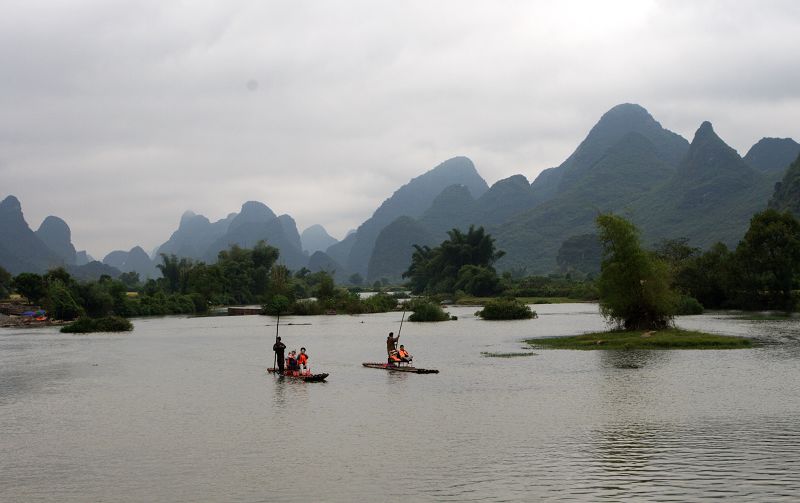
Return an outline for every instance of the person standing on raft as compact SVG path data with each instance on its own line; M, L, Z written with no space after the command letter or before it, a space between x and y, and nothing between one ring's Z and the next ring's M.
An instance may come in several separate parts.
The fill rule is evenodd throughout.
M282 375L284 372L284 352L286 348L285 344L282 343L280 337L276 337L276 341L273 347L273 351L275 352L278 370Z
M386 340L387 346L387 355L391 355L392 351L396 351L396 345L399 340L399 336L397 337L393 337L393 332L390 332Z

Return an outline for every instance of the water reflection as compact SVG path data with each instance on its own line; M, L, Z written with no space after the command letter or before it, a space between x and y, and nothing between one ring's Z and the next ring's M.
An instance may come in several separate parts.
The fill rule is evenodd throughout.
M669 351L641 350L615 350L611 351L599 351L601 363L604 368L626 369L626 370L635 369L639 369L658 362L663 362L667 360L671 354Z

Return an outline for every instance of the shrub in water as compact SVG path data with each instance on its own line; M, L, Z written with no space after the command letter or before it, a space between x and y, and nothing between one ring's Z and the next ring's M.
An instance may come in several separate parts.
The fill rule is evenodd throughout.
M443 311L443 310L440 306L429 301L418 301L412 303L411 308L414 312L408 317L409 321L420 322L429 322L446 321L450 319L449 314Z
M82 317L74 322L62 327L60 331L64 333L81 333L104 332L116 332L131 331L133 327L132 323L128 320L124 318L115 316L110 316L101 318L94 318Z
M516 299L509 298L491 300L486 303L483 310L476 312L476 315L481 317L486 320L502 320L529 319L537 317L536 313L530 309L530 307Z

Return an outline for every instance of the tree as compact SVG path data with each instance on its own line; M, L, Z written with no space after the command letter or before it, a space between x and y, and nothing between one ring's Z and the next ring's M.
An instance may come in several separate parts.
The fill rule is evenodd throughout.
M414 245L415 250L412 255L412 262L408 270L402 276L409 279L413 293L450 293L454 291L459 280L459 274L464 266L474 266L485 269L496 275L491 265L504 255L503 251L496 250L493 238L484 231L483 227L470 226L466 234L457 229L448 230L449 238L433 249L427 246Z
M12 275L8 271L2 267L0 267L0 299L6 298L9 294L9 293L13 279Z
M364 280L362 276L358 273L353 273L355 274L350 275L348 279L349 283L355 286L360 286L363 284Z
M79 306L69 288L59 279L55 279L48 285L45 305L51 317L60 320L72 320L84 314L84 310Z
M289 307L290 303L289 299L286 296L279 294L273 296L269 302L263 306L263 310L268 314L274 316L279 316L285 313Z
M119 280L128 288L132 289L137 287L140 282L140 278L139 273L134 271L124 272L119 276Z
M495 294L499 289L499 279L495 271L488 267L472 265L465 265L459 271L457 280L454 286L454 290L461 290L471 295L478 296L489 296Z
M668 268L665 263L641 247L636 227L622 217L610 214L602 214L597 217L600 241L603 247L603 255L598 285L601 314L617 326L626 330L649 329L660 329L669 325L675 313L677 297L670 287Z
M186 293L186 287L188 279L188 272L193 266L192 260L184 257L180 258L173 254L169 255L161 253L162 263L156 266L161 272L163 277L166 281L167 288L168 292Z
M335 291L335 286L334 281L330 274L324 271L320 271L314 275L319 275L319 279L314 289L314 295L321 301L325 301L333 298Z
M674 280L677 288L698 300L705 308L719 308L728 307L736 290L736 276L734 272L734 257L725 244L717 243L707 251L698 256L690 258L677 272Z
M800 223L788 212L781 213L773 209L768 209L753 216L749 229L736 249L736 267L740 274L742 285L754 307L764 307L791 311L794 307L792 291L798 284L800 273Z
M46 294L46 289L44 280L40 274L24 272L16 276L12 282L12 286L15 291L26 298L30 302L34 304L39 304Z

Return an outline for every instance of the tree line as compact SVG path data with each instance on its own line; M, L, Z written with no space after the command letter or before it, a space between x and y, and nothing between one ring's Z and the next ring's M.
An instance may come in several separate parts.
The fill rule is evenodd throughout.
M0 299L13 291L25 297L30 303L44 307L51 318L69 320L84 316L97 318L114 315L125 317L176 314L200 314L208 312L211 306L238 304L269 305L277 295L287 303L286 311L301 314L319 314L333 310L353 313L387 311L397 306L397 298L387 294L376 295L367 299L361 299L358 294L336 286L330 273L325 271L313 272L305 268L293 272L278 262L279 250L261 241L250 250L235 245L219 253L217 263L211 264L161 253L161 263L157 265L163 277L142 282L136 272L123 273L117 279L104 275L95 281L79 282L62 268L53 269L44 274L22 273L13 277L0 267Z

